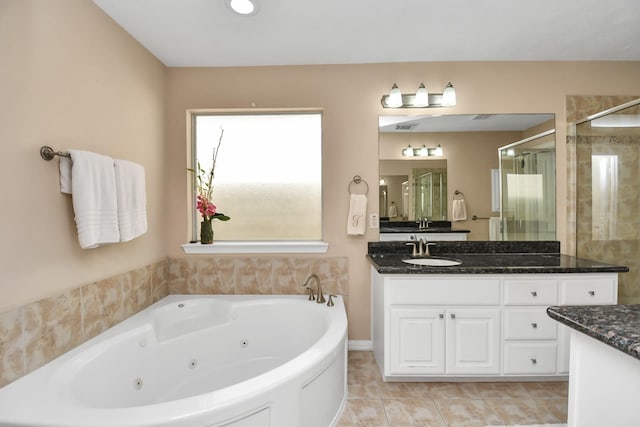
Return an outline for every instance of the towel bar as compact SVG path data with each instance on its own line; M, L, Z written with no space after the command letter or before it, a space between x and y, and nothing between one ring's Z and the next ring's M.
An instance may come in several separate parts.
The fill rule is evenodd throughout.
M473 215L472 218L473 221L481 219L486 220L491 219L488 217L479 217L475 215Z
M69 158L71 157L69 153L65 152L55 151L52 147L48 146L42 146L40 149L40 154L43 159L47 161L53 160L52 159L56 156L60 156Z

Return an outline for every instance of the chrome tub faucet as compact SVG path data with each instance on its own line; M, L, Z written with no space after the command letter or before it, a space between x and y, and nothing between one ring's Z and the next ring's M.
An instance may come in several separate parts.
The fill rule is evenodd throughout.
M312 288L308 288L309 283L313 280L317 281L316 282L316 296L317 294L316 301L318 303L325 303L326 301L322 289L319 277L315 273L310 275L309 275L305 281L301 286L306 287L310 290L310 300L312 300L313 290Z

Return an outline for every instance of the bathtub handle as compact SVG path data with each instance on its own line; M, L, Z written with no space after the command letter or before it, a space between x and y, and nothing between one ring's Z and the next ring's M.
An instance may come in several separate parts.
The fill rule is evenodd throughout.
M309 301L313 301L315 300L315 296L312 288L307 288L309 296L308 299Z
M338 296L336 295L330 294L328 299L327 306L331 307L335 305L334 304L333 298Z

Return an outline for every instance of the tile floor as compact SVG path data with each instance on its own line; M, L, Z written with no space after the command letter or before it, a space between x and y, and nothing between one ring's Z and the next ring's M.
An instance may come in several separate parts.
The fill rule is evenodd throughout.
M480 427L491 425L565 423L567 415L567 395L568 387L566 382L502 383L387 383L382 381L372 352L353 351L349 353L348 374L348 400L338 427Z

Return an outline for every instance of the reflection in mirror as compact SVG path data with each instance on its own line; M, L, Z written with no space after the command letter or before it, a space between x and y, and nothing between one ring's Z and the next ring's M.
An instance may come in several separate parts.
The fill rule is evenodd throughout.
M380 164L380 185L379 212L382 220L399 221L413 221L418 219L427 218L435 220L447 220L446 160L412 160L408 161L398 160L382 160Z
M502 240L554 240L556 235L555 170L555 134L552 130L509 145L500 149L500 166L502 195L501 210Z
M500 218L497 202L492 204L492 196L496 196L493 200L499 200L499 194L492 194L492 170L499 169L499 148L555 128L554 114L472 114L467 115L380 116L379 121L379 161L380 179L384 180L380 190L380 218L388 217L392 220L413 220L425 216L435 220L451 220L451 208L453 195L456 190L463 192L467 209L467 220L453 222L453 228L470 230L469 240L490 240L489 217ZM439 169L443 172L440 189L428 182L415 182L414 177L420 173L412 170L420 168L430 170ZM424 195L415 186L425 187L424 204L416 206L415 200ZM410 166L415 162L425 162L424 166ZM405 156L408 147L415 156ZM419 157L421 152L430 156ZM496 191L500 191L499 185L495 185ZM425 197L434 194L435 199ZM545 199L553 196L546 194ZM472 220L475 215L479 220ZM492 238L500 239L499 235Z

